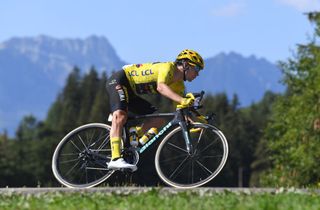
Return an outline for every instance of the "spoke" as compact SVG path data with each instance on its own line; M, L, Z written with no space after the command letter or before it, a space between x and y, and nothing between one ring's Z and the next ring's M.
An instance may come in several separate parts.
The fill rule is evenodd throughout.
M88 145L91 145L94 135L96 131L96 128L95 130L94 128L93 133L91 137Z
M211 175L212 174L214 173L210 171L210 170L197 160L196 162L200 165L202 169L203 169Z
M101 137L101 131L99 135L97 138L98 140L93 142L92 144L93 137L92 135L92 139L91 139L89 144L89 148L93 147L100 139Z
M100 146L99 145L98 150L100 150L106 146L109 142L111 140L107 140L109 139L109 134L102 142Z
M79 155L79 153L64 153L66 154L61 154L61 156L70 156Z
M188 153L188 151L182 148L177 146L172 143L168 142L170 143L167 144L183 152Z
M99 137L97 139L92 145L93 146L94 145L102 139L106 138L104 137L107 136L108 138L108 135L109 137L108 132L106 134L102 134L104 133L104 129L103 131L100 131Z
M95 152L109 152L112 150L110 149L99 149L101 150L95 149L90 149L90 151Z
M108 139L109 137L108 133L104 134L106 135L100 135L104 132L100 132L100 134L97 140L91 144L90 144L89 148L91 148L92 147L102 139ZM103 141L102 142L99 147L97 148L100 149L102 147L101 144L103 144L105 140Z
M202 136L204 132L204 130L202 127L201 132L197 141L197 144L194 152L195 154L198 150L198 146L200 142Z
M70 169L69 170L66 174L66 177L70 172L71 174L71 171L81 162L79 161Z
M87 151L87 149L88 149L84 142L79 134L77 135L80 140Z
M202 159L210 158L223 157L223 155L209 155L205 156L202 156Z
M176 173L186 161L187 160L189 156L187 156L180 164L173 172L172 174L171 172L170 178L174 177L172 176L176 174Z
M106 168L100 168L90 167L86 167L86 169L91 170L103 170L107 171L110 169Z
M169 162L175 160L181 159L181 157L185 157L187 155L185 154L177 156L167 159L163 160L160 162L163 163Z
M201 132L198 139L198 145L199 143L201 138L204 132L204 129L201 129Z
M106 147L104 146L108 144L106 143L110 142L108 140L109 136L107 133L107 135L104 139L100 145L97 150L99 150L104 147ZM100 142L100 139L99 140Z
M102 144L101 144L97 150L97 151L101 151L102 149L103 148L107 146L109 142L109 140L105 139ZM110 150L111 152L111 149Z
M81 151L78 147L73 141L73 140L70 141L74 146L75 147L77 148L80 153Z
M219 140L219 137L218 137L214 140L203 149L199 152L201 153L204 152L206 150L217 141L218 138Z
M75 159L63 161L60 161L61 164L63 164L77 161L78 160L80 159L78 158Z

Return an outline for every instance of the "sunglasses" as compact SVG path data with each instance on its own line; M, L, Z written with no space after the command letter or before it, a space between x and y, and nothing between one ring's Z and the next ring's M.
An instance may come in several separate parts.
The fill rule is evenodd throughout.
M200 72L201 68L197 65L195 67L194 65L194 70L198 72Z
M188 62L190 66L192 66L195 71L199 73L201 69L202 68L194 63Z

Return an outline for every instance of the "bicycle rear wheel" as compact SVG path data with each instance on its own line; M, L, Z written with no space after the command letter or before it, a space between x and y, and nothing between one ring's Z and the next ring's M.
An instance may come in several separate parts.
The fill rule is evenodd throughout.
M87 188L95 186L106 180L114 171L107 168L107 164L111 159L110 136L110 126L105 124L95 123L91 123L79 127L67 134L61 141L56 148L52 160L52 168L54 175L59 182L64 185L71 188Z
M228 144L226 139L222 132L212 125L196 123L191 127L197 129L196 132L190 133L190 139L193 149L190 155L186 149L185 139L184 141L181 127L178 127L171 131L163 140L158 147L155 158L155 162L156 170L161 179L168 185L179 188L192 188L204 185L216 177L225 165L228 155Z

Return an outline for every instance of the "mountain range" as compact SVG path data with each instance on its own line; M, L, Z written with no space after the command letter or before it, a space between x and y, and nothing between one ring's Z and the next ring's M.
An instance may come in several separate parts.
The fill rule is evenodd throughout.
M120 69L126 62L120 59L113 47L105 37L91 36L85 39L58 39L47 36L13 38L0 44L0 131L6 129L12 135L22 117L29 114L33 114L39 119L44 119L49 107L53 102L62 88L67 76L75 66L79 67L83 72L87 71L93 66L100 72L106 71L109 75L112 71ZM277 66L263 58L257 58L254 56L246 57L234 52L229 53L221 53L205 60L206 67L200 74L200 76L191 83L187 83L187 87L188 91L196 91L205 90L214 94L220 92L226 92L230 98L234 94L238 95L241 106L248 106L253 102L257 102L262 98L265 91L270 90L274 92L282 92L285 87L278 82L281 78L281 73Z

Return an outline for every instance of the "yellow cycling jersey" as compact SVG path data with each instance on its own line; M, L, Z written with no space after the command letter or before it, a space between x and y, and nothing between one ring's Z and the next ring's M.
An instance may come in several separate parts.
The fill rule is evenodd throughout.
M176 68L173 62L166 62L162 63L158 62L156 63L133 64L124 66L123 69L129 82L132 89L136 94L154 94L158 93L157 90L157 83L163 82L169 86L173 91L182 96L184 93L185 87L183 81L173 82L173 78L174 72Z

